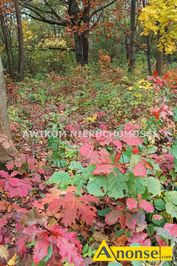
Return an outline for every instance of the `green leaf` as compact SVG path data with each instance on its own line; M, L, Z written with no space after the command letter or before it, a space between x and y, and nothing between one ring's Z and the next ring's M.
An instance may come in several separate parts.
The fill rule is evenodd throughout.
M132 265L135 266L143 266L144 264L142 262L138 261L132 261Z
M159 227L163 227L165 225L166 221L165 219L158 220L154 219L152 219L153 224Z
M126 230L124 229L117 230L115 227L115 235L118 237L123 236L121 235L125 234Z
M153 196L156 196L161 194L161 184L160 182L157 178L151 177L150 176L147 180L147 187L149 192L153 194Z
M64 172L56 172L51 176L52 177L48 179L46 183L49 184L56 184L62 186L60 187L64 187L69 184L70 180L70 175L68 173Z
M141 195L145 192L147 184L147 181L144 179L140 177L138 178L136 178L135 181L135 190L136 194L141 194Z
M36 245L36 241L32 241L32 242L26 244L27 247L30 248Z
M158 147L156 146L150 145L152 146L148 146L147 149L147 153L149 154L153 154L157 151Z
M153 224L149 224L147 227L147 231L149 236L153 236L156 230L155 229Z
M123 265L117 262L112 262L107 265L109 266L121 266Z
M102 217L105 217L106 215L106 214L110 213L111 209L110 208L106 208L102 210L98 210L98 215Z
M166 210L168 214L170 214L173 218L177 218L177 191L173 191L169 192L166 192L165 196L166 204Z
M69 166L68 168L71 170L74 170L82 173L85 169L80 162L74 161L72 161Z
M132 154L130 163L130 167L132 167L132 168L136 165L141 161L141 156L136 154Z
M157 172L157 171L161 171L161 169L159 165L160 164L155 163L155 161L151 159L146 159L146 160L153 168L153 170Z
M177 122L177 106L175 107L173 113L174 111L174 115L173 118L174 116L174 121Z
M43 260L43 262L47 262L52 256L53 252L52 246L49 246L48 250L48 254Z
M93 165L89 166L87 168L83 168L82 172L79 173L79 172L74 176L72 178L70 184L77 187L77 193L80 194L81 194L81 189L84 188L85 190L85 187L89 179L91 179L93 171L95 170L95 166Z
M84 168L84 173L83 171L84 177L85 178L90 178L92 176L93 172L96 168L96 166L95 165L91 165L86 168Z
M83 248L82 253L83 254L87 253L89 249L89 247L88 243L86 243Z
M170 262L166 261L162 263L162 266L170 266L174 265Z
M177 160L177 142L176 140L172 146L171 151L171 152Z
M156 209L156 210L161 211L165 210L165 202L161 199L157 199L155 200L154 201L154 205Z
M169 191L171 192L166 192L165 197L166 195L166 200L169 202L174 203L172 204L177 205L177 191Z
M130 160L132 154L132 150L130 149L126 150L126 151L122 153L120 160L120 163L128 163Z
M177 159L175 157L174 164L175 172L177 172Z
M132 173L129 173L128 186L128 196L131 197L135 197L138 195L136 194L141 194L141 195L145 193L147 185L147 180L143 178L139 177L135 177Z
M107 178L108 179L107 190L107 194L108 196L116 199L121 198L123 198L125 195L125 191L126 193L128 189L126 181L127 181L127 177L119 172L118 174L111 173Z
M106 177L100 176L95 176L97 177L92 177L89 181L87 185L87 189L89 193L95 196L104 196L107 190L107 181Z
M81 190L84 186L85 188L86 181L88 180L85 180L83 176L80 174L75 174L77 175L73 176L73 178L70 183L72 185L77 187L77 193L80 194L81 194Z
M177 218L177 206L169 202L167 202L166 205L166 212L172 216L170 217Z

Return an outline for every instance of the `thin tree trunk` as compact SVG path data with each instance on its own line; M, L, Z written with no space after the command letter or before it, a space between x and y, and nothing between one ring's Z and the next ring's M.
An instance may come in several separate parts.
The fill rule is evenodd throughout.
M7 56L8 68L8 72L13 80L15 77L14 65L13 54L11 47L11 45L9 33L5 20L3 14L1 14L0 18L2 31L4 46L5 44L5 48Z
M15 149L13 145L11 140L11 136L9 128L9 124L7 112L7 102L5 86L3 75L3 69L1 59L0 57L0 162L5 161L6 161L13 158L15 153Z
M160 38L160 32L158 32L157 37L157 52L156 65L156 69L158 73L158 75L161 75L162 74L163 60L163 52L159 50L158 45Z
M125 46L126 56L127 62L129 59L129 51L128 38L129 37L125 36Z
M162 52L158 50L157 49L157 54L156 65L156 69L158 73L158 75L162 75L163 61L163 52Z
M19 4L19 0L14 0L16 13L17 25L18 36L19 52L19 57L18 68L18 72L17 77L19 81L23 80L24 78L24 66L25 62L24 53L24 44L23 31L21 17L21 13Z
M152 75L152 71L151 58L151 43L150 36L148 36L146 41L147 45L147 57L148 71L149 75Z
M148 70L149 75L152 75L152 71L151 58L151 36L147 36L146 38L147 50L147 54L146 52L147 56L147 60ZM146 5L146 0L143 0L143 7L147 6Z
M134 70L135 66L135 43L136 27L136 0L131 0L131 8L130 15L131 25L130 27L131 31L129 47L129 63L128 67L129 71L130 71Z

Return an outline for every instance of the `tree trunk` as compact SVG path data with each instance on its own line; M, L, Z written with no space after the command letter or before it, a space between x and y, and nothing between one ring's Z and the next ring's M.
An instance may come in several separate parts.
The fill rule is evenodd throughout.
M84 34L82 34L74 33L75 49L76 60L78 64L84 65L88 64L88 60L89 46L88 36Z
M162 74L163 60L163 52L162 52L158 50L157 49L157 54L156 65L156 69L158 73L158 75L161 75Z
M129 37L125 36L125 46L126 56L127 62L129 59L129 51L128 38Z
M147 46L147 62L149 75L152 75L152 71L151 58L151 43L150 36L148 36L146 40Z
M131 9L130 14L131 28L130 26L131 31L129 47L129 61L128 70L130 71L134 70L135 66L135 43L136 27L136 0L131 0Z
M90 11L90 1L88 1L88 3L84 8L82 12L82 23L83 21L84 25L87 25L87 30L81 31L80 30L80 22L81 24L80 18L80 14L81 10L79 8L78 2L75 0L68 0L69 7L68 12L71 18L71 24L73 28L74 34L75 51L76 59L77 63L81 64L82 66L88 64L89 44L89 37L88 39L89 31L88 33L90 19L89 15Z
M17 78L20 81L24 79L24 65L25 61L24 54L24 44L23 31L21 17L21 13L19 4L19 0L16 0L14 1L16 14L17 25L18 37L19 53L18 71Z
M1 59L0 57L0 162L6 161L13 158L15 153L15 149L12 143L11 138L9 127L8 117L7 112L7 102L5 86L3 75L3 69Z
M13 80L15 77L14 64L15 66L14 62L13 53L11 48L11 44L8 27L7 27L5 19L2 13L0 16L0 17L2 32L3 40L5 47L7 58L8 68L8 72Z
M147 54L146 52L147 56L147 60L148 70L149 75L152 75L152 71L151 58L151 36L147 36L146 38L147 50ZM146 0L143 0L143 7L147 6L146 5Z

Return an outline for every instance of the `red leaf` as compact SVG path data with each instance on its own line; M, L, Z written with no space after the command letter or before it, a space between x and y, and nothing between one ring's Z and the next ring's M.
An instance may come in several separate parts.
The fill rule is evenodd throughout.
M133 147L132 151L134 155L135 154L138 154L139 152L139 151L138 147Z
M114 166L109 164L100 164L96 165L96 168L93 173L95 175L105 175L110 174L113 170Z
M8 162L6 165L6 167L8 170L12 170L14 167L14 162L10 161L12 162Z
M133 171L134 175L138 177L138 176L143 177L145 177L147 175L146 168L143 163L139 162L141 163L139 163L134 167Z
M127 228L133 231L135 230L137 224L136 217L132 214L128 212L126 214L125 226L126 224Z
M121 155L121 153L117 152L114 159L114 163L118 163L120 159Z
M168 231L169 234L175 237L177 237L177 224L174 224L166 223L164 227L164 229Z
M111 212L106 215L105 220L106 224L111 225L115 224L118 220L120 216L120 212L116 210L112 210Z
M16 178L10 178L6 181L5 185L5 189L8 193L10 198L17 197L25 197L29 194L28 193L32 188L29 182L27 182L27 181Z
M96 213L97 211L95 207L89 204L92 203L97 203L98 201L96 198L90 195L86 195L79 197L75 196L73 192L67 192L66 195L62 196L57 195L56 190L54 195L47 194L46 197L41 201L45 204L48 203L48 208L49 210L52 214L57 216L59 214L62 223L67 227L73 225L71 224L76 224L76 220L80 221L80 220L84 221L87 225L92 225L96 217Z
M62 259L62 261L66 261L71 264L74 264L74 266L83 266L85 265L82 256L81 258L81 253L82 247L80 243L77 239L77 238L76 234L72 232L68 232L65 230L61 228L60 228L58 229L57 229L59 236L56 243L58 248L59 248L59 252ZM56 228L55 231L56 233Z
M167 244L165 241L158 236L155 236L156 239L159 246L166 246Z
M113 140L113 134L112 134L108 131L101 131L100 133L99 131L97 135L96 133L96 139L98 143L102 146L109 145Z
M7 218L3 217L1 218L0 219L0 229L5 226L8 222Z
M127 206L127 208L131 211L135 209L137 209L138 205L137 201L136 200L132 198L128 198L126 202Z
M160 118L161 108L157 107L154 107L151 111L152 115L158 120Z
M17 245L18 252L20 255L24 255L25 254L27 250L26 246L26 242L27 242L25 238L24 237L19 239L18 239L16 243Z
M33 260L34 258L34 263L38 264L41 261L46 257L48 253L49 243L47 234L46 233L46 238L43 238L36 241L36 244L34 250L34 255Z
M97 153L97 160L95 163L93 159L91 162L91 163L100 164L111 164L111 162L110 153L105 149L104 148L100 149Z
M150 239L146 238L148 237L148 234L144 233L134 233L131 239L130 238L130 243L137 243L143 246L150 246L151 244L151 243Z
M147 212L149 213L153 213L154 212L154 208L152 204L145 200L143 200L141 199L139 203L139 207L143 209Z
M81 158L86 159L90 159L92 155L93 151L93 148L90 144L86 143L80 148L80 152Z
M117 151L123 150L122 149L122 145L121 141L117 140L113 141L113 143L116 147Z
M142 140L138 137L134 136L129 136L131 137L123 137L123 140L127 145L132 146L136 146L142 144Z
M1 170L0 171L0 176L4 178L8 178L9 176L8 172Z
M155 70L153 72L153 77L158 77L158 72L159 71Z
M137 136L137 131L139 128L139 126L134 126L133 124L129 123L128 123L124 126L124 130L121 133L122 140L127 144L130 146L136 146L142 144L142 142L143 142L139 136Z
M18 175L20 173L17 171L13 171L10 176L10 177L14 177Z

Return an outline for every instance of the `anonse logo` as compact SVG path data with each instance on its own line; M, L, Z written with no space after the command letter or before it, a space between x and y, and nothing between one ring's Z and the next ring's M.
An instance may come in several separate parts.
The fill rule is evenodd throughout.
M157 247L147 246L148 247L140 246L119 247L113 246L109 247L106 242L107 241L103 241L97 251L93 259L94 262L101 261L103 262L124 261L172 261L172 247L166 246L161 247Z

